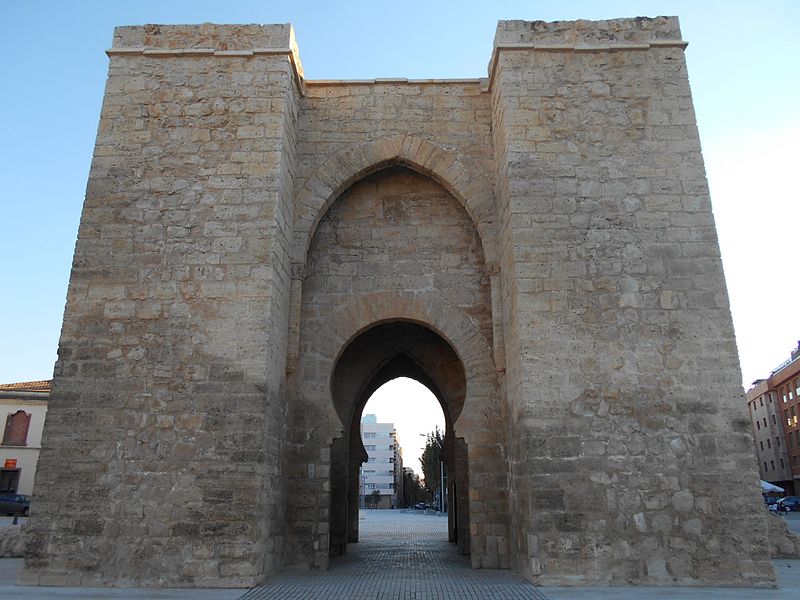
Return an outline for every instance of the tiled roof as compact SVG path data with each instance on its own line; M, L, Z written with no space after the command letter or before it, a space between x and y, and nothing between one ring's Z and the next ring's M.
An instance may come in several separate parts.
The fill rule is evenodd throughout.
M48 393L50 392L51 380L40 380L38 381L23 382L6 384L0 384L0 392L43 392Z

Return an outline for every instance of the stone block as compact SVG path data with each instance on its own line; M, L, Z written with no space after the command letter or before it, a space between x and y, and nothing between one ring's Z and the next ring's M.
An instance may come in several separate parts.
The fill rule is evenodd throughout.
M152 25L117 28L75 257L36 491L38 505L59 507L31 518L25 581L41 584L249 586L289 564L325 568L348 502L345 484L357 461L339 450L367 393L389 377L408 375L436 388L449 415L453 480L459 491L459 550L469 550L474 567L515 567L539 583L586 585L617 583L761 586L773 581L762 512L754 494L737 500L722 521L712 507L754 471L746 419L737 397L738 360L676 17L597 21L499 21L488 81L305 81L291 25ZM94 517L88 517L62 497L95 499ZM170 495L172 502L152 502L155 493Z

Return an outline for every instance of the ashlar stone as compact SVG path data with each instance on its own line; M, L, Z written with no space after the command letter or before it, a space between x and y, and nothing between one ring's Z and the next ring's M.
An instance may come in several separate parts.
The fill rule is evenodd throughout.
M251 587L290 565L321 569L358 539L358 469L366 456L357 427L365 402L377 387L398 376L412 377L431 389L445 413L449 538L476 568L511 568L547 585L707 585L764 587L775 583L739 377L738 359L677 17L642 18L601 21L499 21L487 79L322 81L305 77L291 25L149 25L116 28L103 105L75 254L29 524L23 581L30 584Z

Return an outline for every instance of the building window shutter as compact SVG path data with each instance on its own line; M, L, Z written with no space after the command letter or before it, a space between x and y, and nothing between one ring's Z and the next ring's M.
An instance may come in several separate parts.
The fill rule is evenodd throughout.
M27 438L31 415L21 410L14 413L10 413L7 418L3 438L3 445L23 446L27 445Z

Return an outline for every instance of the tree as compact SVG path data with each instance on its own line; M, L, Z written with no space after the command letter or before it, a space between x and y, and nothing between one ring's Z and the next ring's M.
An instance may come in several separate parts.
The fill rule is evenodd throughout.
M378 505L380 501L381 495L380 491L376 489L375 489L371 492L370 496L373 506L373 508L377 508Z
M439 430L437 425L434 431L428 434L424 450L420 460L422 470L426 489L432 501L434 493L439 487L440 479L440 461L442 457L442 450L444 438L444 434Z
M411 468L403 467L403 507L413 507L418 503L425 499L424 491L419 477Z

